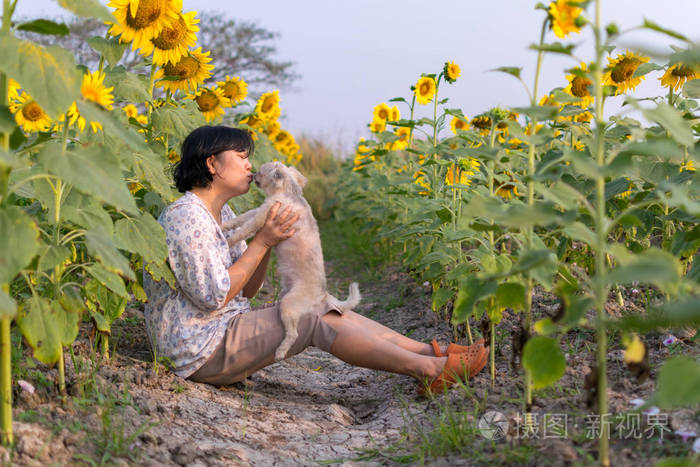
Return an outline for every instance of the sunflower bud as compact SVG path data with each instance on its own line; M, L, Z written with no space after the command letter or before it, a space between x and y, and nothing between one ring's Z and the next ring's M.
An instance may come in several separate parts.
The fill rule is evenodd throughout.
M611 23L606 26L606 32L609 37L613 37L618 35L619 34L619 30L618 26L614 23Z
M574 23L576 27L581 28L587 24L589 22L588 21L583 15L579 15L575 20Z

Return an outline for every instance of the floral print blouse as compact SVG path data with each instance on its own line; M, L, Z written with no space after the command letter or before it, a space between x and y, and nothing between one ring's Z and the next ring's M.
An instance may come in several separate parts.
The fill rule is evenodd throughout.
M168 357L174 365L174 372L185 379L201 367L213 353L223 338L229 322L235 315L250 311L250 303L241 292L224 306L224 302L230 287L230 280L227 269L242 255L246 248L245 240L229 249L225 235L200 198L190 191L164 209L158 220L165 230L169 256L169 264L178 282L174 290L163 280L156 283L144 269L144 289L148 297L145 307L145 318L151 344L159 356ZM221 214L222 223L234 217L234 213L228 205L224 205Z

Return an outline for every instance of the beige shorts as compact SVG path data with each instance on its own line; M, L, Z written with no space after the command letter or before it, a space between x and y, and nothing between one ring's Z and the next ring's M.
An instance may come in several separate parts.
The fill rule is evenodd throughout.
M280 316L279 304L278 304L234 316L229 323L223 339L213 354L202 367L189 377L190 380L221 386L244 380L256 371L275 362L274 357L275 351L286 335ZM331 310L341 314L340 310L330 308L323 302L315 311L304 316L298 326L298 337L286 357L296 355L311 345L329 352L337 332L320 318Z

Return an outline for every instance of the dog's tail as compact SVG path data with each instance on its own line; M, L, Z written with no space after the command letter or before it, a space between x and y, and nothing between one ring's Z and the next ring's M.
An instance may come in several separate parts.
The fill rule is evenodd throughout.
M349 295L346 301L341 301L337 298L330 294L327 295L328 304L330 308L336 308L343 312L350 311L354 309L359 303L361 299L361 295L359 289L358 283L354 282L349 287Z

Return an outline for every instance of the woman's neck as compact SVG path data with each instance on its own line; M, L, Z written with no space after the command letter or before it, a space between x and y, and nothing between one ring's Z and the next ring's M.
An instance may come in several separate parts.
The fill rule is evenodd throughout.
M221 211L225 203L228 201L229 197L217 192L210 187L208 188L192 188L190 191L203 201L203 202L214 218L217 223L221 224Z

